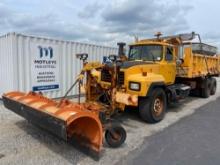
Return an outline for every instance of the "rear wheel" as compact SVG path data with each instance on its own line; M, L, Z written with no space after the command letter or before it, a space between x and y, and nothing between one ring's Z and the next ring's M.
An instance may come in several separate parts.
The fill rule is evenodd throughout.
M211 79L207 78L205 79L204 79L202 83L203 83L203 87L201 89L201 97L206 98L208 98L210 96L211 92Z
M217 86L216 79L215 78L211 78L211 88L210 93L211 95L215 95Z
M140 99L139 106L139 113L141 118L145 121L149 123L156 123L160 121L164 118L166 110L167 104L166 94L162 88L157 88L153 90L151 97L147 97L147 98Z

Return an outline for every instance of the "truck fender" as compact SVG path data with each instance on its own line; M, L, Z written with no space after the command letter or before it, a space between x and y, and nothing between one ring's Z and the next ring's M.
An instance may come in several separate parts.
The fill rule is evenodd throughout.
M152 82L149 88L148 89L146 96L151 96L152 93L155 88L159 87L165 89L165 83L163 82Z

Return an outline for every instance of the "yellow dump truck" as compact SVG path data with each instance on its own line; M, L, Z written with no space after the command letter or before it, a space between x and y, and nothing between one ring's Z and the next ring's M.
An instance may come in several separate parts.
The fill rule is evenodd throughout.
M184 98L190 94L206 98L216 93L216 80L213 76L219 76L220 71L219 58L216 47L202 43L201 40L200 35L193 32L188 34L181 34L172 36L162 37L160 33L154 38L137 41L129 46L129 52L127 60L122 62L117 62L117 77L116 94L115 94L117 106L120 110L124 110L126 106L136 106L139 110L141 118L146 121L152 123L158 122L163 119L167 108L167 104L171 102L176 102ZM107 63L107 67L103 68L99 77L101 86L106 89L109 89L110 84L113 83L111 79L112 72L109 68L113 67L113 63ZM123 44L120 51L122 52ZM196 40L197 38L197 42L192 42Z
M182 34L173 36L161 37L159 33L156 38L137 41L130 45L128 57L123 52L124 43L119 43L119 55L110 55L108 59L105 63L95 62L87 62L88 54L78 54L77 57L83 61L83 68L76 80L64 96L60 101L51 100L40 93L33 92L25 93L18 91L14 91L6 93L2 96L5 107L22 116L32 123L45 129L64 140L69 141L73 141L78 144L98 153L102 150L103 138L103 132L105 132L105 138L107 143L112 147L118 147L123 144L126 138L126 132L123 127L115 123L111 118L116 113L120 111L124 111L127 106L133 106L138 108L142 120L152 123L160 122L164 117L167 108L167 104L171 102L176 102L192 94L206 98L210 95L214 95L216 91L216 81L214 76L218 76L220 72L219 63L219 58L215 47L202 43L199 35L194 33ZM80 95L85 90L85 101L81 102L80 97L76 103L67 99L67 95L77 84ZM196 37L199 37L199 42L192 42Z

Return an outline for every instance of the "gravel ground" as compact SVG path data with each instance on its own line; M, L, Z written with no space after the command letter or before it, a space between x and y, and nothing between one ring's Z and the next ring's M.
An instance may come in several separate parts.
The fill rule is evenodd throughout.
M196 109L215 99L220 96L220 79L218 78L218 86L216 95L206 99L193 97L189 97L181 103L169 107L169 111L163 121L157 124L146 124L139 119L137 111L133 110L125 113L118 119L124 126L127 132L127 139L125 144L121 147L117 149L111 149L105 143L104 145L101 157L98 161L79 151L71 145L62 141L50 134L34 126L14 113L5 109L1 103L0 106L0 164L4 165L23 164L21 165L40 164L60 164L64 165L73 164L113 164L132 151L139 148L147 137L159 132L178 121L182 118L190 115L194 113Z

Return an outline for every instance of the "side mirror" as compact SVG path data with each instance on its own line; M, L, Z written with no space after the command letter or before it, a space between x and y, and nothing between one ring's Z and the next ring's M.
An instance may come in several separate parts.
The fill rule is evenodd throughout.
M183 59L179 59L177 60L176 61L176 65L179 66L184 63L184 60Z

